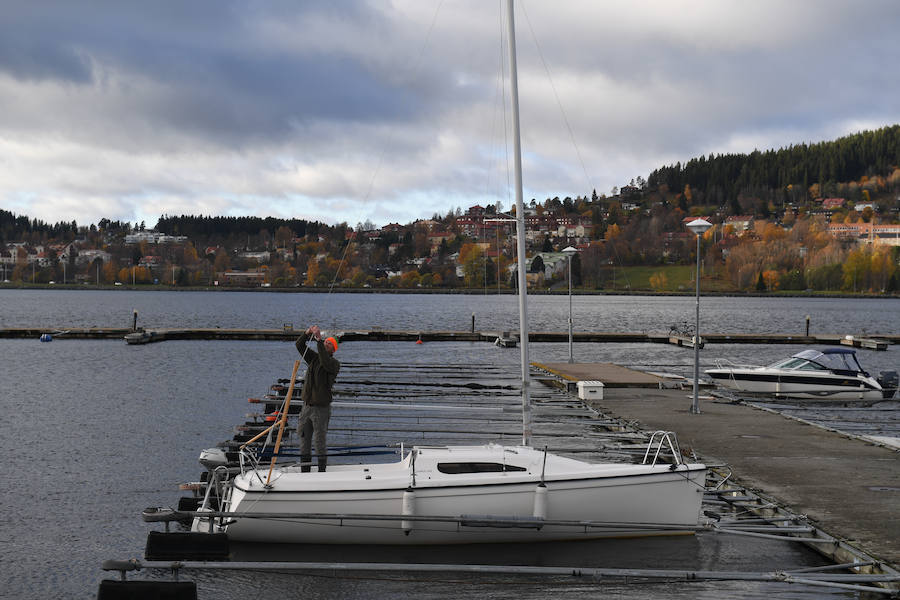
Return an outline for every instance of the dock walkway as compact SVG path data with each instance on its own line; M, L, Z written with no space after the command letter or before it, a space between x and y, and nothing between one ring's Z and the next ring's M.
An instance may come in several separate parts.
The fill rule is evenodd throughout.
M701 398L701 414L690 414L691 390L661 389L655 386L641 387L616 386L614 374L603 365L577 364L570 367L582 379L602 380L607 376L607 389L602 399L591 401L591 405L599 411L630 421L638 421L648 430L670 430L676 433L683 449L690 448L705 461L728 463L742 484L767 496L775 498L798 514L805 514L824 530L895 566L900 564L900 454L896 451L751 406L706 396Z
M159 328L75 327L34 327L0 328L0 338L39 338L47 332L55 339L122 339L134 331L147 334L137 343L150 343L171 340L243 340L294 341L302 332L289 326L279 329L193 328ZM824 344L829 345L846 344L883 350L891 344L900 344L900 335L882 335L866 337L840 334L797 335L786 333L760 333L746 334L702 333L702 342L712 344ZM506 332L495 331L372 330L348 330L335 334L342 342L359 341L487 342L493 343ZM577 343L655 343L670 344L674 338L667 333L639 332L575 332L572 340ZM530 342L568 342L568 332L545 332L530 332L529 337Z

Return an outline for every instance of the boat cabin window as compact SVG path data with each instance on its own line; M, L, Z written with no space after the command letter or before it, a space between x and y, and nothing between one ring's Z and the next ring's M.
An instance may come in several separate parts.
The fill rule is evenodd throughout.
M808 361L802 364L796 368L799 370L826 370L826 367L814 362Z
M447 474L463 474L493 472L522 472L527 470L525 468L513 465L506 465L501 463L479 462L444 462L438 464L438 471Z
M775 368L801 370L823 370L825 367L817 363L802 358L792 357L791 358L777 362L771 365L770 368Z
M854 351L841 349L828 350L825 353L810 349L798 353L788 359L775 363L769 366L776 368L807 370L831 370L836 372L849 374L858 373L864 373L856 358Z

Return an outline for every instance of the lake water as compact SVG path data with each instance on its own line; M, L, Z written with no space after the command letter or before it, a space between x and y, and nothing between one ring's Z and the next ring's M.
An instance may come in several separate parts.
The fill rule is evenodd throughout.
M472 314L479 330L518 330L518 304L514 295L391 294L216 292L179 292L67 290L0 290L0 295L0 327L105 326L131 327L133 311L138 310L140 326L155 327L281 328L284 323L293 323L296 327L315 322L328 329L470 330ZM810 315L810 333L896 334L900 326L900 299L767 298L712 297L701 299L701 330L716 333L805 333L805 316ZM571 300L575 331L668 332L671 325L694 324L695 298L688 296L576 296ZM567 296L529 296L529 320L532 331L566 331L569 304Z
M274 380L289 376L296 353L291 343L189 341L130 346L118 341L57 339L53 342L0 339L0 390L6 426L0 447L5 457L7 489L0 498L0 597L25 598L95 598L104 559L141 557L148 527L139 519L142 508L177 504L177 484L199 477L198 451L230 437L249 409L245 398L262 394ZM517 329L516 299L511 296L235 293L36 290L0 290L0 327L130 326L134 309L144 327L210 327L279 328L286 322L300 328L314 322L331 331L350 329L468 330L474 312L478 330ZM589 598L601 593L619 598L764 598L775 593L789 598L854 597L845 593L753 583L695 583L597 584L572 579L542 580L449 576L405 580L372 576L223 573L197 576L202 598L234 598L276 593L323 598L432 598L476 595L493 598ZM820 559L804 549L780 543L701 535L648 542L622 541L522 550L548 556L518 558L507 548L508 560L534 560L547 565L567 553L591 566L767 570L818 563ZM702 318L708 332L804 332L806 314L811 315L812 333L895 334L900 326L900 300L703 298ZM667 332L670 325L693 319L694 299L686 297L576 296L573 302L576 330ZM344 362L405 364L492 364L517 369L518 353L481 343L384 343L342 343L339 355ZM693 358L692 350L649 344L575 344L576 359L689 371ZM704 366L719 356L745 362L767 362L796 351L794 346L708 345L700 355ZM530 312L534 330L564 331L568 312L567 297L531 297ZM861 361L871 372L900 366L893 349L886 352L859 351ZM531 354L535 361L566 360L567 344L533 344Z

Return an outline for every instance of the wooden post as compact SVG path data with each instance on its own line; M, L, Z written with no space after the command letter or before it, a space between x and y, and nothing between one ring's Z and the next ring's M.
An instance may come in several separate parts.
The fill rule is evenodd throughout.
M269 485L280 448L282 438L286 424L296 378L297 372L300 366L301 360L299 359L295 361L289 387L287 391L284 405L279 423L279 430L274 450L266 483L267 487Z
M274 423L249 440L248 440L239 447L242 451L247 445L251 444L267 434L274 428L280 425L280 421L275 423Z

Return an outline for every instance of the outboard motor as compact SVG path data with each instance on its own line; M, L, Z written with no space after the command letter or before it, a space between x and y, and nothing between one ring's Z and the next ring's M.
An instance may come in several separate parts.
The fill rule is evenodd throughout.
M894 370L890 370L888 371L881 371L877 379L883 390L883 397L885 400L889 400L893 398L900 382L900 376L898 376L898 372Z
M226 466L228 462L225 451L217 447L206 449L200 453L199 460L200 463L211 472L220 466Z

